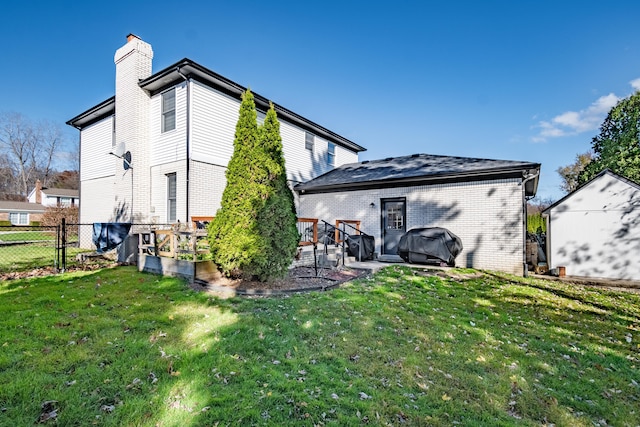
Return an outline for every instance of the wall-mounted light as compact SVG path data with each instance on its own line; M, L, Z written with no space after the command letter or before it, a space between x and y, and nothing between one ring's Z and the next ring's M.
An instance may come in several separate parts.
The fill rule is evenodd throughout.
M371 202L369 206L372 208L375 208L375 203L373 202Z

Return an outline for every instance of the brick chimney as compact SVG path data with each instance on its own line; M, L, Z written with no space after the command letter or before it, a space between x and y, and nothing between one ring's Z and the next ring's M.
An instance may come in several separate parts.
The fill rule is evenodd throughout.
M42 184L40 180L38 178L35 184L35 203L40 204L42 203Z
M153 52L151 45L145 42L134 34L128 34L127 43L116 51L114 58L116 70L115 93L115 144L124 144L124 152L131 152L131 163L134 170L123 171L122 160L114 159L115 174L116 178L114 193L116 198L115 205L120 207L125 216L113 219L120 221L137 219L142 222L146 222L149 209L150 182L148 169L149 161L149 120L150 100L149 96L139 85L139 81L151 76Z

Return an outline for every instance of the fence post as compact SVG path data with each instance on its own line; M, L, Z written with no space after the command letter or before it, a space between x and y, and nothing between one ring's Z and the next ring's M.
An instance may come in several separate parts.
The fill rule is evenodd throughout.
M60 224L56 225L56 248L54 259L54 268L58 273L60 266L60 253L61 231Z
M64 216L62 219L61 229L62 228L61 232L62 240L62 272L66 272L66 247L67 243L66 228L66 219Z

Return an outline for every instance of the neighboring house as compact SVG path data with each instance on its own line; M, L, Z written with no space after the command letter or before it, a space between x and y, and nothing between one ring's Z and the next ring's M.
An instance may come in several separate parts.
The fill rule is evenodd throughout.
M635 280L640 280L640 185L606 169L595 177L542 212L547 219L547 241L548 263L551 268L564 266L567 275L600 278Z
M34 190L31 191L28 196L28 201L31 203L36 203L41 204L46 207L55 206L60 206L64 207L71 206L78 206L79 202L79 190L52 188L42 187L40 180L37 180Z
M16 201L0 201L0 221L9 221L13 225L29 225L35 222L40 222L42 218L45 208L42 204Z
M417 227L445 227L462 239L464 249L455 261L458 266L497 270L526 275L525 248L526 224L526 199L535 196L540 168L538 163L415 154L415 155L343 165L319 177L296 186L295 190L299 193L299 216L326 219L360 220L360 230L374 236L378 253L393 259L399 239L406 230Z
M150 45L133 35L128 35L126 44L115 53L115 95L66 122L80 130L80 223L124 221L138 223L189 223L195 218L214 216L220 205L222 194L226 185L225 170L233 152L234 134L244 87L188 59L184 59L152 74L153 52ZM275 104L279 120L288 177L292 184L306 181L342 164L355 162L364 148L341 136L293 112ZM254 93L259 120L263 120L270 103L267 99Z

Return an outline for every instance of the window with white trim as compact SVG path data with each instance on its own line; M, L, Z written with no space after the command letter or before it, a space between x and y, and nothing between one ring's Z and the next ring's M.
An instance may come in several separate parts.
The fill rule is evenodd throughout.
M13 212L9 214L9 219L12 225L29 225L29 216L27 212Z
M176 222L176 193L177 195L176 186L176 173L171 173L166 175L167 179L167 222Z
M314 145L314 135L308 132L305 132L305 148L308 150L313 151Z
M328 165L333 166L335 166L335 144L329 142L328 145L327 157L327 161Z
M168 91L162 93L162 132L170 131L175 129L176 121L176 115L175 88L173 88Z

